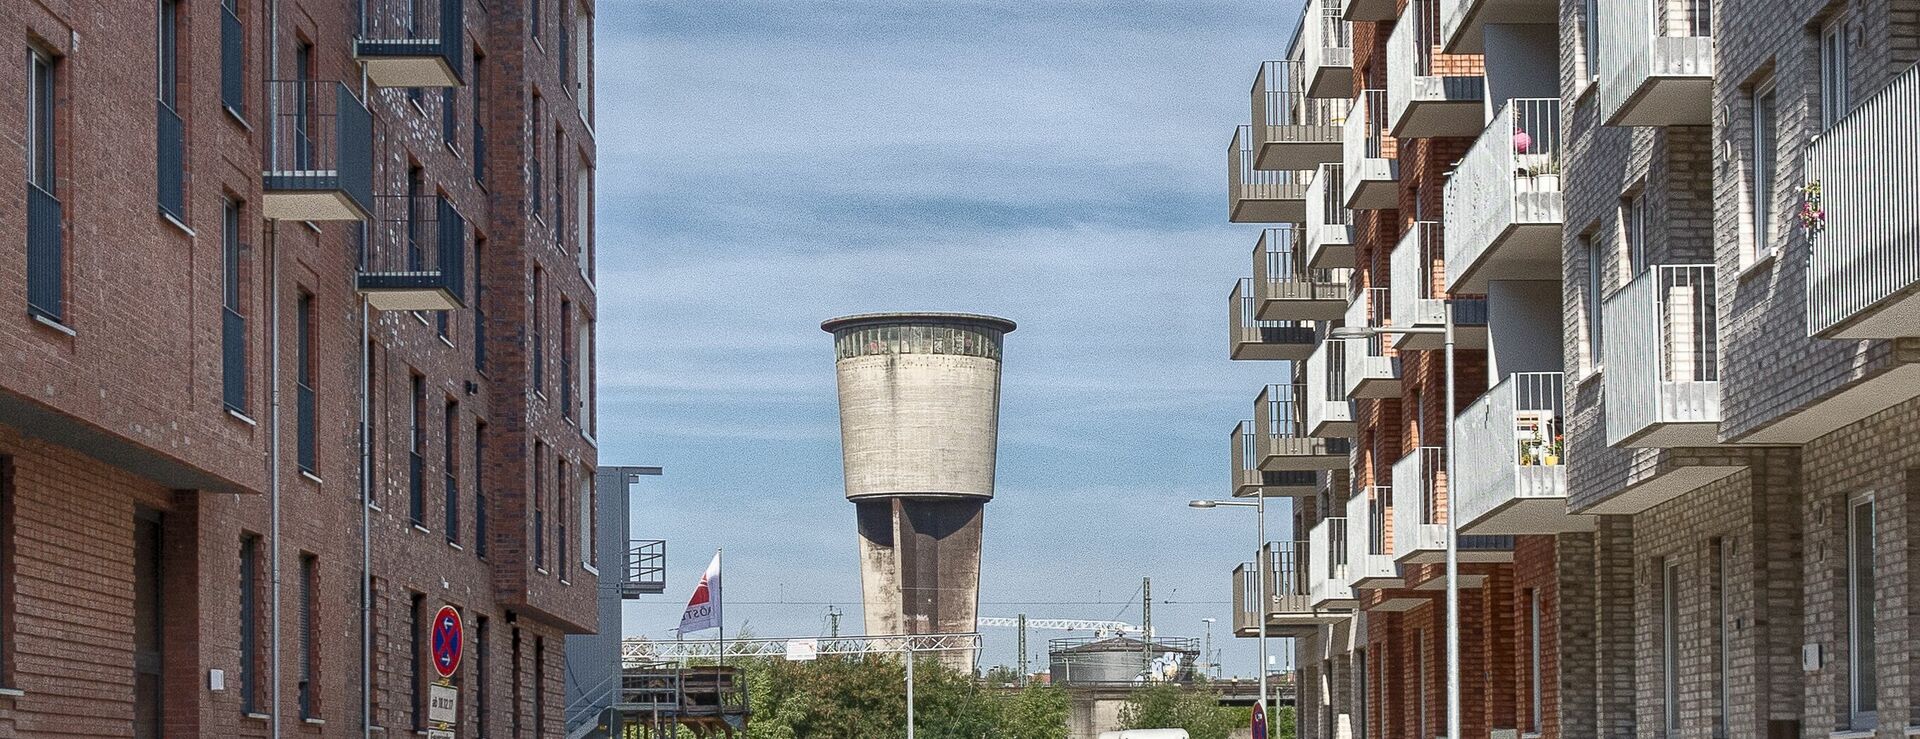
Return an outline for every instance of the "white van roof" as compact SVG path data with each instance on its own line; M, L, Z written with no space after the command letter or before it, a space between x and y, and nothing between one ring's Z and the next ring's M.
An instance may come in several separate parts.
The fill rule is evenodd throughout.
M1130 730L1104 732L1098 735L1098 739L1189 739L1189 735L1184 729L1134 729Z

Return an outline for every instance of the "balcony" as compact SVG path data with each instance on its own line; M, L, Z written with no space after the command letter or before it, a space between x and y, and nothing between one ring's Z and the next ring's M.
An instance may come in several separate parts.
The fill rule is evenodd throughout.
M1445 450L1441 447L1418 447L1393 465L1392 521L1394 561L1403 564L1444 564L1448 529L1445 507L1448 490L1445 471ZM1509 536L1464 536L1459 537L1458 558L1461 563L1499 563L1512 561L1513 538Z
M1920 201L1920 183L1912 174L1920 168L1920 149L1912 146L1914 121L1920 110L1920 68L1910 67L1884 89L1874 94L1812 143L1806 163L1808 182L1819 186L1826 226L1814 234L1807 270L1808 325L1811 335L1834 339L1880 339L1920 336L1920 232L1915 232L1912 204Z
M1320 473L1316 471L1292 470L1262 470L1259 465L1263 460L1263 437L1257 433L1254 421L1241 421L1230 436L1233 488L1232 495L1237 498L1264 497L1311 497L1318 493Z
M1345 344L1345 396L1350 399L1368 398L1373 399L1398 398L1401 394L1400 359L1388 343L1388 335L1377 334L1365 339L1344 339ZM1390 291L1385 288L1368 288L1356 294L1345 320L1346 326L1386 327Z
M1257 466L1264 471L1315 471L1344 469L1348 466L1352 440L1344 438L1325 438L1308 436L1305 432L1304 412L1305 386L1298 384L1275 384L1265 387L1256 399L1254 425Z
M633 599L643 595L663 594L666 584L666 540L631 540L629 544L625 575L620 585L620 594L623 599Z
M1338 0L1309 0L1303 12L1300 43L1304 64L1304 90L1309 97L1348 101L1352 94L1353 78L1351 22L1342 18Z
M1305 231L1307 264L1318 269L1353 268L1355 259L1352 232L1352 212L1345 206L1344 167L1339 164L1323 164L1318 169L1309 185L1307 199L1308 206ZM1342 311L1346 294L1342 290Z
M1502 381L1456 418L1453 429L1459 459L1468 461L1455 469L1455 510L1462 534L1555 534L1592 529L1591 517L1569 515L1562 454L1563 413L1563 373L1517 373Z
M1714 265L1652 266L1602 303L1602 350L1606 379L1604 407L1608 445L1635 447L1706 446L1716 444L1721 412L1717 357L1717 304Z
M1377 210L1397 208L1399 202L1397 145L1395 139L1386 132L1387 103L1385 90L1371 89L1363 91L1353 106L1344 124L1343 201L1347 208Z
M1357 604L1350 583L1352 575L1347 554L1350 550L1348 519L1328 516L1310 527L1308 544L1310 573L1309 590L1309 604L1316 609L1347 609Z
M1310 170L1323 163L1338 161L1342 154L1340 123L1344 118L1348 101L1343 98L1331 100L1307 96L1302 62L1296 60L1263 62L1252 90L1252 118L1256 149L1255 168L1263 170Z
M1441 40L1437 0L1411 0L1399 23L1395 25L1387 45L1389 122L1395 138L1467 137L1477 135L1486 125L1484 105L1485 84L1483 75L1477 72L1461 74L1463 70L1479 70L1480 60L1472 56L1456 56L1439 60Z
M377 0L366 6L365 33L354 42L354 58L364 65L369 83L379 87L398 88L458 87L462 85L465 54L463 0Z
M1264 230L1252 254L1254 271L1253 292L1257 302L1257 318L1264 320L1320 321L1339 319L1346 314L1350 270L1312 267L1302 240L1300 227L1288 225Z
M262 213L267 219L313 221L362 221L371 218L373 203L372 116L348 87L338 82L270 81L266 168L263 172Z
M1604 2L1598 3L1600 112L1609 126L1640 126L1709 125L1713 87L1715 47L1711 31L1711 0L1669 0L1662 2Z
M1444 331L1449 308L1454 313L1456 346L1466 348L1484 348L1487 344L1487 306L1485 298L1448 298L1438 287L1444 280L1442 228L1439 222L1416 221L1389 256L1392 303L1390 313L1396 326ZM1435 350L1444 348L1445 333L1393 333L1393 347L1402 350Z
M1490 280L1559 279L1563 212L1560 178L1561 160L1559 98L1532 98L1508 100L1459 164L1445 189L1447 291L1485 294Z
M1237 126L1228 151L1228 161L1230 221L1236 223L1297 223L1304 220L1306 176L1304 172L1263 170L1255 167L1252 126Z
M1311 3L1318 1L1330 5L1338 4L1341 9L1341 17L1353 22L1374 22L1395 20L1398 16L1398 0L1307 0Z
M1384 589L1400 587L1403 583L1392 557L1391 502L1391 488L1384 486L1364 487L1346 501L1345 514L1347 541L1348 585L1354 588Z
M1258 636L1259 618L1266 618L1268 637L1297 637L1310 635L1320 626L1344 619L1347 613L1317 609L1310 584L1315 581L1315 570L1311 567L1310 541L1271 542L1263 547L1258 555L1264 559L1268 599L1265 613L1260 612L1258 597L1260 568L1252 561L1236 567L1234 579L1235 635L1242 637Z
M376 200L380 218L369 226L357 286L376 310L450 311L464 307L466 222L443 196L379 196Z
M1254 292L1256 282L1249 277L1238 280L1230 295L1230 357L1234 360L1281 360L1300 361L1312 352L1316 339L1312 327L1287 320L1263 320L1256 318L1258 303Z
M1307 397L1305 412L1308 432L1311 436L1353 438L1357 433L1357 426L1353 417L1353 403L1345 397L1345 354L1348 340L1324 341L1308 358L1304 374Z
M1508 25L1541 25L1552 26L1558 23L1558 3L1553 0L1441 0L1442 38L1448 53L1478 54L1484 51L1484 27L1489 24Z

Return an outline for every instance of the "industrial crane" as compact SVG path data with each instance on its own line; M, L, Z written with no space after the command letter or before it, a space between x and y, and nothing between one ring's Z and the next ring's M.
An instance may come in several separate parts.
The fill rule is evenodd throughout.
M1035 629L1073 631L1093 631L1096 638L1132 634L1149 636L1148 630L1124 622L1114 621L1062 619L1030 619L1023 614L1015 618L997 617L977 617L976 622L979 627L1013 627L1019 629L1018 640L1018 666L1021 686L1025 685L1030 672L1026 630Z

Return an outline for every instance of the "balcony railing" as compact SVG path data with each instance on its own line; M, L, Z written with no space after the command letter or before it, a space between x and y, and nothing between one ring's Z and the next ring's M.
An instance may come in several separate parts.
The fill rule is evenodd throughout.
M1268 471L1311 471L1344 469L1349 461L1351 439L1314 437L1306 435L1304 416L1305 388L1303 384L1274 384L1265 387L1256 399L1254 413L1254 429L1260 436L1261 457L1258 468Z
M443 529L447 542L458 543L460 528L460 504L458 482L452 473L443 474L444 516Z
M1258 636L1260 619L1265 618L1257 593L1262 591L1273 592L1274 572L1266 572L1266 586L1262 587L1260 581L1260 571L1256 562L1242 562L1233 570L1232 599L1234 612L1233 633L1239 637Z
M1443 40L1448 53L1482 53L1484 49L1484 27L1488 24L1511 25L1540 25L1551 26L1558 23L1558 3L1553 0L1442 0L1441 8Z
M1420 329L1444 329L1448 310L1453 310L1457 346L1478 348L1485 346L1487 317L1486 299L1459 297L1449 301L1439 286L1444 282L1443 235L1440 222L1418 221L1413 224L1389 257L1392 305L1390 314L1395 325ZM1430 350L1444 348L1443 333L1393 333L1393 347L1403 350Z
M1920 336L1920 233L1911 228L1915 218L1913 204L1920 201L1920 182L1913 173L1920 170L1920 147L1910 146L1915 119L1920 116L1920 67L1909 67L1886 88L1871 96L1812 143L1806 161L1808 183L1818 185L1825 226L1814 233L1808 261L1806 284L1809 330L1813 335L1837 339L1890 338Z
M308 383L296 380L296 462L299 469L316 476L319 472L317 465L317 405L315 389Z
M1344 124L1343 203L1350 209L1395 209L1399 203L1397 141L1386 132L1387 102L1385 90L1369 89L1362 92L1355 102Z
M1563 374L1555 373L1513 373L1458 416L1453 426L1459 464L1455 472L1455 513L1459 516L1461 532L1472 534L1553 534L1587 529L1586 518L1567 514L1563 451Z
M424 528L425 522L425 501L424 458L417 449L409 453L408 473L409 513L409 523Z
M1360 489L1359 493L1345 501L1345 514L1347 523L1348 585L1360 588L1396 588L1402 583L1392 555L1391 487L1383 486L1368 486Z
M1297 223L1304 220L1306 173L1294 171L1271 171L1254 168L1254 147L1251 126L1237 126L1228 150L1228 166L1230 221L1237 223Z
M1289 224L1264 230L1252 254L1254 271L1253 292L1258 304L1257 318L1273 320L1331 320L1343 317L1348 301L1348 282L1351 270L1310 267L1306 244L1302 243L1306 231L1295 225Z
M1344 166L1340 164L1322 164L1314 175L1308 189L1307 202L1306 240L1307 264L1317 268L1350 268L1354 266L1354 248L1352 242L1352 214L1345 204Z
M372 116L350 89L338 82L298 81L269 81L268 147L263 175L263 215L270 219L320 221L370 219L373 207Z
M1254 420L1246 420L1238 423L1230 436L1230 442L1234 497L1310 497L1318 493L1320 472L1303 470L1264 470L1259 467L1265 456L1265 439L1257 432Z
M464 307L466 222L443 196L378 196L379 219L370 225L358 286L375 308L382 310L452 310Z
M1311 540L1268 542L1258 554L1262 561L1242 563L1235 571L1234 602L1236 615L1235 634L1241 636L1258 636L1260 618L1266 619L1268 636L1298 636L1310 633L1321 624L1345 616L1315 609L1311 585L1315 574L1311 566ZM1265 566L1265 588L1261 587L1261 563ZM1261 592L1266 594L1264 610L1261 604Z
M1255 168L1265 170L1310 170L1322 163L1338 161L1341 155L1340 124L1344 118L1348 101L1341 99L1332 100L1310 97L1306 94L1303 64L1296 60L1263 62L1252 89L1252 124L1257 146Z
M1509 99L1465 156L1445 188L1447 289L1455 292L1484 293L1489 280L1559 278L1563 211L1560 176L1561 155L1559 98Z
M65 273L63 207L58 198L30 181L25 187L27 195L27 303L29 312L57 322L64 321L64 299Z
M1350 544L1347 518L1327 517L1313 525L1309 530L1308 551L1313 553L1308 557L1311 575L1308 600L1314 609L1351 608L1355 603L1351 585L1352 573L1348 558Z
M666 564L667 542L663 540L631 540L629 544L625 574L619 590L623 599L632 599L644 594L662 594L666 586Z
M1392 511L1393 555L1395 561L1404 564L1435 564L1444 562L1448 531L1445 504L1451 489L1447 481L1445 451L1444 447L1418 447L1393 465ZM1462 535L1459 539L1459 561L1466 563L1510 562L1514 542L1512 536Z
M220 3L221 28L220 33L221 104L236 114L245 114L245 93L245 27L237 16L234 2L224 1Z
M1390 334L1377 334L1365 339L1345 339L1345 364L1346 398L1397 398L1401 393L1400 359L1389 343ZM1357 292L1346 317L1345 325L1383 328L1389 325L1390 291L1386 288L1368 288Z
M1259 305L1254 292L1255 281L1251 278L1241 278L1236 284L1229 297L1230 309L1230 357L1235 360L1282 360L1299 361L1311 353L1316 341L1315 333L1312 327L1289 320L1263 320L1256 317Z
M1716 274L1713 265L1652 266L1604 302L1602 310L1604 365L1607 377L1604 407L1609 445L1640 447L1698 446L1715 444L1721 415L1718 365Z
M245 414L247 408L246 355L246 322L244 316L229 305L222 308L222 397L225 408Z
M1321 343L1308 358L1304 375L1307 397L1306 409L1307 433L1319 437L1354 437L1358 430L1353 417L1353 402L1346 397L1346 356L1349 340L1331 340Z
M160 210L177 221L184 223L186 219L186 202L185 198L187 177L185 157L185 136L184 123L177 111L164 100L157 100L157 195Z
M1708 125L1711 121L1715 48L1712 33L1711 0L1625 0L1598 3L1600 112L1609 126L1637 126Z
M1304 61L1305 90L1310 97L1346 100L1352 95L1353 74L1351 22L1343 18L1340 0L1306 0L1301 29L1301 51Z
M354 45L354 58L364 64L369 82L380 87L405 88L454 87L463 85L465 53L463 0L376 0L366 6L366 32Z
M1339 0L1343 19L1356 22L1368 22L1391 21L1398 17L1398 0Z
M1471 56L1455 56L1450 60L1438 60L1442 43L1438 0L1410 0L1404 15L1395 26L1387 46L1389 118L1393 135L1398 138L1460 137L1477 135L1486 124L1484 109L1484 76L1478 73L1460 74L1456 68L1476 69L1480 60Z

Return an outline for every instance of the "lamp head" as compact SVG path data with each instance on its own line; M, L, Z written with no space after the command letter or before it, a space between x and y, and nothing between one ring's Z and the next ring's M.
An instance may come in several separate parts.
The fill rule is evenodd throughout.
M1215 508L1219 505L1216 501L1208 500L1191 500L1188 505L1193 508L1202 509L1210 509Z

